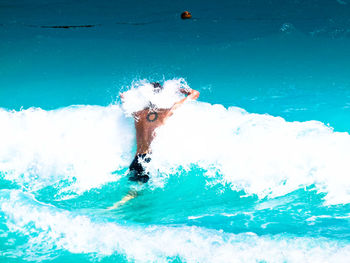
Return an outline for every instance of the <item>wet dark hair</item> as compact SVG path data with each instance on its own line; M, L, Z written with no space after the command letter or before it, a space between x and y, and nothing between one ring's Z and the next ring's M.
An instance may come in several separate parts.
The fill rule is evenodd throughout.
M153 86L153 91L154 93L158 93L162 91L163 90L163 86L158 82L151 82L153 83L149 83ZM153 110L157 108L157 106L153 104L150 101L148 107L149 109L153 109Z
M159 93L162 89L163 91L163 86L158 82L152 82L151 84L153 85L153 89L154 93Z

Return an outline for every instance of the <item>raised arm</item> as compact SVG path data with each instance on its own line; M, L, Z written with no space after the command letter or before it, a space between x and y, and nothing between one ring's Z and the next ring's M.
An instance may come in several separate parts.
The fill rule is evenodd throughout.
M172 114L174 110L175 110L179 107L186 101L190 99L190 100L194 100L198 99L200 93L196 90L191 89L191 90L180 89L180 92L186 95L188 95L187 96L174 104L170 110L170 114Z

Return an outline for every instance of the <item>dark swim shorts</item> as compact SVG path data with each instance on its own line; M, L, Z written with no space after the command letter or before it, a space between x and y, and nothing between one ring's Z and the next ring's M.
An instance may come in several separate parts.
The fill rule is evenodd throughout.
M150 179L149 174L149 173L145 171L145 167L143 165L144 163L148 163L152 160L151 159L148 154L137 154L129 167L130 175L129 180L132 181L140 182L145 183Z

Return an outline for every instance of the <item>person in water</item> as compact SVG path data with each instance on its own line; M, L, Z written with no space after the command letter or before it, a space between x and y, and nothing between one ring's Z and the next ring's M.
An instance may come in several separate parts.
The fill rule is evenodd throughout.
M150 162L151 158L150 154L151 154L150 146L152 142L156 135L155 130L159 127L164 124L167 119L172 115L175 110L187 100L191 99L194 100L199 97L199 92L195 90L190 90L180 89L180 92L188 96L175 103L171 108L167 109L159 109L150 103L148 107L144 109L133 114L135 127L136 131L136 137L137 149L135 157L131 164L129 168L130 172L130 176L129 180L138 182L145 183L149 180L149 174L145 170L144 165ZM162 91L163 87L159 83L155 82L156 83L151 83L153 87L153 92L158 93ZM123 100L123 94L122 97Z
M156 129L164 124L169 117L173 115L174 111L185 102L188 100L196 100L199 96L199 92L193 89L187 90L181 88L179 91L187 96L174 104L171 108L161 109L150 103L148 107L140 111L133 113L134 122L136 131L136 136L137 150L134 158L129 167L129 181L139 182L140 184L147 183L150 178L149 174L146 170L145 165L151 161L151 144L156 135ZM137 191L130 191L123 199L110 208L111 209L117 208L120 205L137 196ZM153 92L158 93L162 91L163 87L157 82L152 83ZM122 102L125 100L122 92L121 96Z

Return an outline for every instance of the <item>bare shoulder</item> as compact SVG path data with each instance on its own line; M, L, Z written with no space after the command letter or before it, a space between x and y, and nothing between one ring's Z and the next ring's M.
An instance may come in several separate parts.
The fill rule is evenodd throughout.
M163 109L145 109L134 113L133 116L135 121L138 122L143 123L148 121L149 122L162 122L170 116L171 109L165 109L161 108Z
M157 112L161 113L159 114L165 113L165 114L169 112L171 109L158 109Z
M147 111L145 108L144 110L138 111L133 113L132 115L135 121L137 121L141 119L142 119L143 115L147 114L146 111Z

